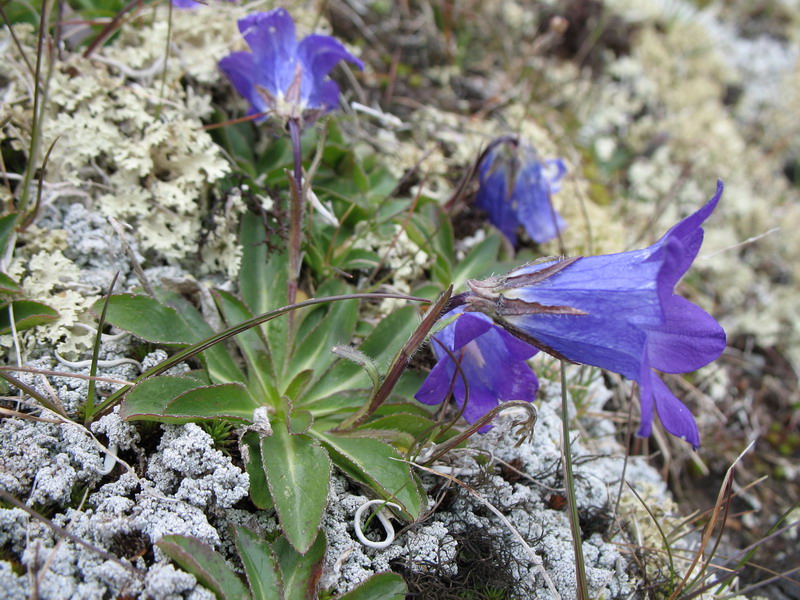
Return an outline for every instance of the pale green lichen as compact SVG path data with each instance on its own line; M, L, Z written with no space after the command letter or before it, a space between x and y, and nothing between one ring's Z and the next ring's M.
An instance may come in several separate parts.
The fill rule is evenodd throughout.
M64 196L131 225L140 251L164 261L177 262L201 257L200 273L223 273L231 279L237 274L241 252L234 222L243 208L240 200L230 199L223 214L214 216L213 230L203 238L202 224L211 188L231 169L199 119L211 116L210 86L223 81L216 61L243 43L235 21L251 9L224 2L192 11L174 11L168 68L163 70L167 30L166 5L158 6L121 30L117 38L88 57L66 51L54 66L48 86L48 101L43 112L42 148L56 141L49 159L43 197L44 206ZM54 323L23 334L23 346L35 347L35 339L58 344L63 353L87 347L86 336L73 336L69 329L98 297L92 293L82 295L77 267L60 252L65 248L64 231L32 228L10 271L20 279L26 297L47 303L58 311L61 317ZM0 136L14 148L26 153L30 142L33 90L32 77L14 45L10 45L0 69L4 83L3 119L9 119ZM32 26L20 25L14 28L27 56L35 56L35 36ZM185 89L180 80L188 76L194 85Z
M60 249L50 251L40 250L31 255L23 253L11 263L8 274L20 281L25 298L44 303L58 311L59 315L58 319L44 327L39 327L35 335L25 331L21 336L22 345L28 351L32 350L39 341L44 341L52 346L58 346L61 352L69 353L88 346L92 342L89 336L72 336L72 326L81 321L88 308L98 299L99 295L87 293L80 281L80 271L74 263L63 255ZM3 336L0 342L3 347L11 347L13 343L11 336Z

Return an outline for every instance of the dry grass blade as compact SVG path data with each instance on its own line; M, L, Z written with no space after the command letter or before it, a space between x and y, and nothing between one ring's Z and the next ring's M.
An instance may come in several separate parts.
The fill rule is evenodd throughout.
M752 441L733 462L727 470L719 491L715 505L712 511L711 517L703 533L699 547L692 562L683 578L670 596L668 600L675 600L687 585L697 564L704 553L716 527L724 503L727 515L727 506L730 500L729 496L732 483L734 469L736 465L753 446L756 441ZM708 561L705 561L701 573L704 572L713 555ZM725 501L727 495L728 502Z
M655 516L639 493L629 483L625 482L629 488L645 509L651 518L662 539L669 563L670 579L670 587L673 584L675 576L674 560L672 551L670 545L664 532Z
M10 374L4 369L0 369L0 378L4 379L9 383L21 391L37 401L43 406L55 413L66 417L66 415L58 405L54 404L33 388Z

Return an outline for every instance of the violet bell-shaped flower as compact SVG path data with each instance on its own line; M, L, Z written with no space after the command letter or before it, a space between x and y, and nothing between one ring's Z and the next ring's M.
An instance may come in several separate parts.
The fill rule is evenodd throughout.
M443 315L443 320L458 314L456 319L433 336L432 345L438 360L415 396L418 401L430 405L439 404L446 400L451 389L458 406L463 407L466 398L467 403L462 416L470 423L474 423L503 401L514 400L533 401L538 389L538 379L526 361L537 352L536 348L517 338L495 324L485 314L463 312L465 307L460 306ZM452 358L444 348L448 349L458 360L464 377L459 372ZM489 430L491 426L487 425L478 430L482 433ZM468 384L468 396L464 381L465 377Z
M329 36L312 34L297 42L294 22L286 10L279 8L271 11L254 13L238 20L238 28L253 52L236 52L222 59L218 65L237 90L250 104L249 114L271 113L281 118L309 122L337 107L340 87L328 77L330 71L343 59L363 70L363 63L348 52L340 42Z
M510 332L556 357L613 371L638 382L640 387L641 419L640 436L650 435L654 408L666 430L698 447L699 433L693 417L684 404L676 398L653 369L668 373L684 373L696 370L719 357L726 345L725 332L716 320L699 307L674 293L674 288L696 257L703 240L702 225L716 207L724 188L719 181L716 193L703 208L675 225L657 242L648 248L615 254L552 261L521 267L500 278L468 282L471 292L466 299L468 311L479 311L488 315Z
M520 142L515 136L505 136L492 142L480 162L478 169L480 187L476 197L476 205L488 213L490 222L502 232L512 245L517 246L517 229L521 223L534 243L544 243L556 237L566 225L551 203L551 195L560 190L560 181L567 170L561 159L542 160L533 148Z

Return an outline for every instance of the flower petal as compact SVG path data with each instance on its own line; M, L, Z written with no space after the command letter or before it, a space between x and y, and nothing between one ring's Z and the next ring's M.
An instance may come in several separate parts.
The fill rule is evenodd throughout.
M565 222L553 207L550 199L551 187L543 172L541 165L537 162L531 162L524 166L517 180L513 194L517 207L517 215L531 239L537 243L544 243L558 236L559 231L565 227Z
M298 45L297 53L306 71L315 81L319 81L326 77L339 62L343 60L353 63L362 71L364 63L349 52L338 40L329 36L316 34L307 35Z
M346 50L340 42L330 36L313 34L306 37L298 44L297 54L303 69L303 79L301 97L309 107L331 110L337 107L339 90L338 85L326 79L331 70L342 60L348 61L355 64L359 69L363 69L363 63Z
M522 400L533 401L538 389L538 379L525 361L536 353L536 349L511 335L496 325L485 315L477 313L463 313L464 307L460 306L444 315L443 319L461 313L456 320L445 327L434 336L433 343L438 361L415 396L417 400L426 404L436 404L444 401L451 384L457 405L462 406L467 402L464 417L469 423L474 423L501 402L509 400ZM459 362L460 371L456 366L445 348L449 349ZM491 427L487 426L479 430L483 432Z
M443 316L444 319L455 314L462 313L453 324L455 333L452 345L453 350L459 350L472 341L481 336L494 327L495 327L491 319L485 315L476 313L463 313L463 306L457 308Z
M255 67L253 59L253 54L248 52L235 52L221 59L219 63L219 67L231 82L240 95L250 103L252 108L252 112L262 112L267 109L260 95L256 91L254 86L253 75L255 71Z
M297 42L295 38L295 28L293 20L285 9L279 8L271 11L254 13L243 18L238 21L239 30L253 51L256 69L254 74L255 82L276 95L285 93L294 79L295 71Z
M414 397L423 404L434 405L442 403L446 398L451 384L453 373L455 369L452 365L452 360L448 357L439 361L430 372L420 388L417 392Z
M479 177L480 185L476 198L476 206L487 212L491 223L501 231L511 244L515 246L517 241L516 230L519 225L519 221L515 207L507 187L507 175L504 169L494 169L497 149L494 149L486 156L479 167Z
M667 240L677 240L683 246L683 253L679 260L673 267L671 272L674 279L671 283L673 287L689 268L696 257L702 244L704 233L702 226L703 222L709 217L716 207L721 197L724 187L722 182L718 180L716 192L712 198L699 210L678 223L669 230L656 245L666 245Z
M647 437L651 434L655 403L653 394L654 384L654 380L660 380L658 376L648 365L644 364L640 376L637 380L639 384L639 393L641 412L641 418L640 427L636 435L643 437Z
M653 367L668 373L683 373L693 371L711 362L720 356L726 345L726 334L717 321L702 309L689 301L673 294L664 307L665 323L655 327L648 327L647 340L649 362Z
M567 170L565 163L562 159L548 159L543 162L543 172L545 177L549 184L551 194L554 194L560 191L561 185L560 183Z
M305 99L307 107L319 109L324 112L330 112L338 107L340 90L338 85L335 81L327 80L316 85L309 96Z
M700 441L699 433L695 420L688 408L679 400L673 394L658 376L654 376L652 380L653 388L653 396L659 417L665 429L670 433L689 442L696 449L700 446Z

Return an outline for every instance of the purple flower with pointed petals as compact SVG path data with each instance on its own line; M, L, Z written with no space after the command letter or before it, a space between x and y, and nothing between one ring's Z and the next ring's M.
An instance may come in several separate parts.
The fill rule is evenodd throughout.
M556 237L566 224L551 204L550 196L560 190L560 181L567 169L561 159L541 160L533 148L519 142L515 137L502 137L492 142L479 165L479 180L480 186L476 199L477 206L488 212L491 223L497 227L513 245L517 244L516 230L521 223L532 240L537 243L544 243Z
M536 353L537 349L494 324L490 318L480 313L464 313L463 305L447 313L443 318L459 315L456 320L445 327L434 336L433 347L438 361L415 396L421 403L432 405L445 401L452 384L454 397L459 407L463 406L466 394L464 380L450 356L442 347L449 349L458 360L468 384L469 394L463 416L470 423L474 423L501 402L511 400L533 401L538 389L538 380L526 361ZM492 427L488 425L478 430L483 433Z
M279 8L271 11L251 14L238 21L239 29L253 52L236 52L220 60L220 67L240 94L250 103L249 115L270 112L284 118L311 121L332 110L338 105L339 86L327 76L340 60L347 60L362 69L364 64L352 55L334 38L323 35L309 35L299 42L296 39L294 22L286 10Z
M726 342L725 332L714 318L697 306L674 293L674 287L695 259L703 240L702 224L717 206L724 186L719 181L716 193L702 209L675 225L657 242L648 248L616 254L570 259L520 267L501 278L468 282L473 293L466 299L468 310L483 311L520 338L557 357L614 371L639 383L642 413L639 435L646 436L650 434L654 408L667 431L690 442L695 448L699 446L699 434L693 417L683 403L674 396L653 369L669 373L683 373L693 371L716 359L724 350Z

